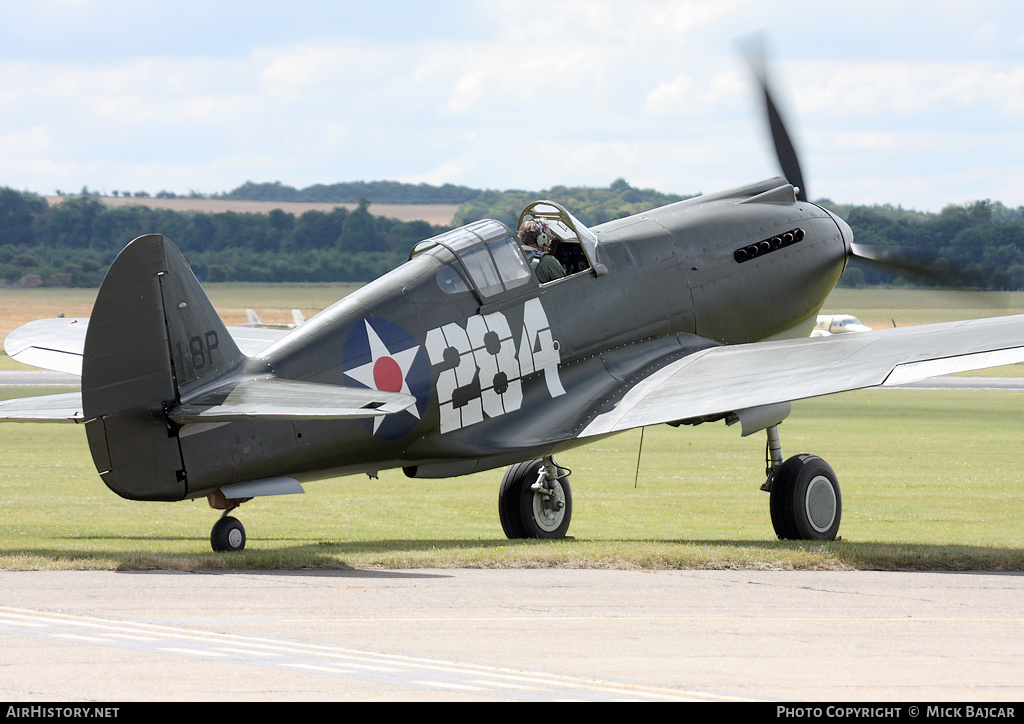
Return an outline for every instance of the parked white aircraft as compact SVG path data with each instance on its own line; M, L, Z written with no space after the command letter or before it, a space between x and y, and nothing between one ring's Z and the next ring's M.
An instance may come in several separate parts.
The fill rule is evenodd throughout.
M870 328L862 323L859 319L851 315L841 314L836 314L832 315L817 315L816 324L810 336L824 336L841 333L870 331Z

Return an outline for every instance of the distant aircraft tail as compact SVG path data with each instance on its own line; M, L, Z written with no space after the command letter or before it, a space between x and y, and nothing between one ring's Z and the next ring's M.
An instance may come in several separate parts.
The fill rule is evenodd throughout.
M106 485L123 497L142 500L180 500L187 494L187 478L176 427L169 422L165 413L179 402L183 395L237 370L245 360L179 250L162 235L146 235L133 240L116 258L101 284L86 335L82 368L82 404L90 449L97 468Z

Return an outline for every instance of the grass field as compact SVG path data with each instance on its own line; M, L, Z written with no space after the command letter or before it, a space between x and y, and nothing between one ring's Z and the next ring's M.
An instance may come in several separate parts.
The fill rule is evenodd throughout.
M825 302L821 313L846 313L855 315L871 327L901 326L964 319L1024 313L1024 292L959 293L919 290L877 289L836 289ZM203 286L228 325L245 322L245 309L254 308L266 322L291 322L291 308L301 308L309 317L361 286L357 284L274 284L215 283ZM2 288L0 292L0 339L25 322L62 313L69 317L89 315L97 290L52 288L22 289Z
M862 289L836 289L826 301L821 313L850 313L875 328L892 326L894 321L899 326L1003 315L1024 313L1024 292L988 293L955 293L918 290ZM357 284L271 284L217 283L203 285L227 325L237 325L246 321L245 309L255 309L263 322L271 323L292 323L292 308L300 308L308 318L361 286ZM64 313L68 317L89 315L96 295L96 289L0 289L0 339L25 322ZM970 373L974 375L1024 375L1024 364ZM0 370L6 365L18 366L0 356Z
M776 541L768 514L768 496L757 489L763 480L764 436L745 438L720 423L679 429L662 426L645 431L639 478L634 485L640 433L626 433L561 456L559 462L573 470L573 541L515 543L504 539L497 517L496 499L501 470L450 480L409 480L399 471L384 471L379 481L357 476L306 485L307 495L257 499L238 509L251 540L243 554L212 554L207 535L218 514L202 500L177 503L135 503L108 492L94 471L81 426L28 424L0 427L0 568L165 568L194 570L204 568L593 566L634 568L939 569L1024 571L1024 472L1024 393L870 390L797 403L782 429L785 454L813 451L837 469L844 491L842 541L820 544Z
M677 429L661 426L645 431L638 482L634 487L640 432L625 433L560 456L559 463L573 469L574 514L570 541L512 543L503 537L495 508L501 470L450 480L409 480L399 471L383 471L380 480L352 477L306 485L307 495L257 499L238 510L250 539L243 554L219 555L210 552L208 534L218 514L202 500L177 503L134 503L105 489L94 469L80 425L0 425L0 568L169 568L173 569L236 568L491 566L592 566L638 568L765 568L981 570L1024 571L1024 472L1024 392L869 390L794 403L794 413L781 427L785 456L805 451L821 455L836 469L844 490L843 540L822 545L776 541L768 514L768 496L758 490L764 475L764 435L745 438L720 423ZM872 326L900 325L1024 311L1024 294L960 297L926 292L837 289L822 311L853 313ZM293 306L311 313L329 305L347 291L336 285L228 285L209 285L219 311L254 307L269 320L273 309L286 321ZM13 301L90 306L95 290L0 290L0 310ZM0 388L0 398L61 392L55 388ZM0 355L0 367L15 364Z
M299 308L309 318L362 285L348 283L326 284L263 284L220 283L203 285L226 325L237 325L246 321L245 309L255 309L263 322L271 323L292 323L292 308ZM62 313L67 317L89 317L97 293L96 289L47 288L28 289L0 288L0 339L5 338L14 328L32 320L57 316Z
M896 289L848 289L836 288L827 299L821 310L822 314L846 313L855 315L869 326L875 328L921 324L1024 313L1024 292L960 292Z

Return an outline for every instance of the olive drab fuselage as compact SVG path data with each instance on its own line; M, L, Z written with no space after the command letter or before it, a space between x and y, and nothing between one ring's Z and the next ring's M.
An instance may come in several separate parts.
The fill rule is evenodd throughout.
M664 361L710 345L739 343L809 333L815 314L844 269L850 235L843 221L813 204L796 201L783 181L776 179L736 191L690 200L585 230L590 245L562 240L577 262L567 277L541 285L526 267L510 230L494 221L428 241L408 262L324 310L247 364L247 373L269 372L281 378L407 393L417 400L408 410L378 419L338 421L246 421L201 428L179 438L188 498L207 494L225 484L284 475L303 480L399 467L416 477L447 477L501 466L578 445L575 435L603 406L614 404L624 380L635 379ZM217 353L201 336L197 348L181 350L186 357ZM800 240L780 244L781 235L795 233Z

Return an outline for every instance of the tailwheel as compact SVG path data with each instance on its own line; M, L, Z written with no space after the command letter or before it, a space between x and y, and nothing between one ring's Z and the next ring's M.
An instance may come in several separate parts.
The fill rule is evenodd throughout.
M780 539L835 540L841 520L842 504L839 484L833 469L821 458L806 453L791 457L775 469L770 481L770 511L774 529Z
M531 538L552 539L564 537L571 521L572 505L571 491L568 481L569 471L558 467L550 457L518 463L510 467L504 476L499 492L499 517L506 536L511 539Z
M244 549L246 540L245 529L239 520L224 514L213 527L210 538L212 549L216 552L229 552L240 551Z

